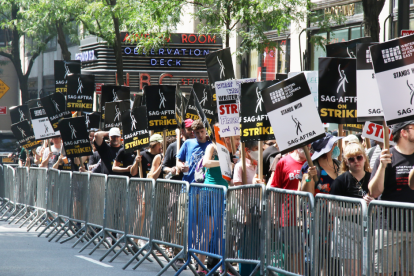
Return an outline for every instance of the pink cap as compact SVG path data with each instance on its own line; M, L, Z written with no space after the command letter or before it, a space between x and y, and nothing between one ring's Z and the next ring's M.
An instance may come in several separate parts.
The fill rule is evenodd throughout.
M194 121L191 119L187 119L184 121L185 127L186 128L190 128L192 124Z

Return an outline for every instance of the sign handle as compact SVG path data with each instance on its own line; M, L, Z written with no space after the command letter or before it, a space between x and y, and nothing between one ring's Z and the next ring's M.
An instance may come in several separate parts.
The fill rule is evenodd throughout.
M366 142L367 149L371 148L370 138L369 140L369 138L365 138L365 142Z
M52 152L51 147L51 139L48 139L47 142L48 142L49 152Z
M338 158L339 161L342 161L342 155L343 151L342 144L342 139L341 139L338 144L338 146L340 150L340 154ZM338 136L342 136L343 134L343 124L339 124L338 127ZM308 163L309 165L309 162Z
M309 167L313 167L314 166L311 158L309 150L307 146L303 146L302 149L304 150L308 164ZM318 180L317 176L314 176L314 180L316 184L318 181Z
M84 168L85 169L86 169L83 162L82 163L83 159L82 161L82 157L83 156L79 157L80 165L80 167ZM76 116L74 117L80 117L82 116L81 111L77 111L74 115Z
M264 142L263 141L259 141L258 144L258 177L261 181L263 178L263 146Z
M139 173L139 178L143 178L142 164L140 161L138 165ZM140 155L140 150L137 150L137 156Z
M383 140L384 142L384 149L389 149L389 130L386 124L385 119L383 122L383 130L384 136Z
M163 131L163 151L165 157L166 149L167 135L167 131L165 128Z
M232 154L234 155L236 153L236 149L235 145L234 138L232 135L230 138L231 146ZM242 144L243 146L243 151L244 149L244 143Z
M248 184L247 182L246 171L246 162L245 158L246 158L245 148L245 144L243 141L241 144L240 156L242 163L242 179L243 185ZM233 147L234 143L234 141L232 144ZM233 139L230 140L233 141ZM233 138L232 136L231 138Z

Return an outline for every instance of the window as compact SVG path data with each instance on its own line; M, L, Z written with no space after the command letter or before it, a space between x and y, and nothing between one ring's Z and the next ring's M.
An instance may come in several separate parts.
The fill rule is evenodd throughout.
M261 80L274 80L276 73L288 73L290 70L290 40L281 40L277 42L277 47L271 49L267 49L262 53L257 56L258 64L257 71L257 78ZM251 71L253 68L253 64L252 62ZM253 71L250 73L253 74Z

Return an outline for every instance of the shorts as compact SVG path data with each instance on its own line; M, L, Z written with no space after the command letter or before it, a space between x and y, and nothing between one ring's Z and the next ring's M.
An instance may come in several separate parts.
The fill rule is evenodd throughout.
M390 273L398 271L412 271L413 261L413 257L411 247L412 247L411 232L395 231L384 229L375 229L374 254L374 258L375 272L380 273Z
M333 227L334 231L331 242L332 249L331 254L332 257L336 257L342 259L360 259L362 252L362 226L350 221L335 219Z

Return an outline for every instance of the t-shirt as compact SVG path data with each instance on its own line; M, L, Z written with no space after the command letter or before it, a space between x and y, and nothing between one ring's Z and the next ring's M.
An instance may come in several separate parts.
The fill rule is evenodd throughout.
M204 143L199 143L196 138L191 139L187 139L183 144L177 156L180 161L185 162L187 161L189 166L189 170L187 175L183 175L183 180L193 184L194 178L195 169L197 164L204 156L205 150L210 143L211 145L211 141L207 141Z
M276 167L275 174L271 183L271 187L273 187L291 190L298 190L299 181L301 180L300 175L301 169L306 160L299 162L292 158L293 157L289 154L280 159Z
M273 146L268 146L263 152L263 175L265 178L265 183L268 183L269 180L271 175L270 168L271 165L273 161L277 154L281 153L280 152L277 148Z
M342 174L335 179L331 185L330 195L331 194L340 196L344 196L356 198L363 198L368 192L368 185L371 177L371 173L366 172L364 178L359 182L353 177L351 173L347 171Z
M376 146L369 149L368 149L366 153L369 158L370 156L369 164L370 162L370 167L373 168L375 164L376 161L380 155L382 150L379 145L376 145Z
M94 141L97 150L101 158L101 173L106 174L114 174L112 170L113 163L118 152L123 147L112 147L108 145L104 140L100 146L96 145L96 141Z
M320 173L320 177L319 181L320 182L315 185L315 196L319 193L329 194L329 193L331 189L331 185L334 181L325 170L321 168ZM309 166L307 162L306 161L302 167L301 174L301 178L303 174L308 173ZM337 171L339 171L339 166L338 168L335 162L333 165L336 166ZM316 166L317 161L314 161L314 165Z
M153 159L154 159L156 155L154 155L147 151L145 151L141 153L142 160L142 164L143 178L146 178L148 173L150 172L152 165Z
M135 153L131 152L127 153L124 148L123 146L118 152L116 157L115 160L120 163L119 167L123 168L127 168L128 166L133 165L136 155ZM131 176L130 172L125 172L127 173L120 173L120 174L132 177Z
M234 183L239 182L240 182L243 184L253 184L253 179L256 173L256 168L257 166L251 163L250 159L246 158L246 179L247 183L243 183L242 176L243 171L242 168L242 162L240 159L239 161L235 166L234 170L233 181Z
M408 176L410 171L414 165L414 154L410 155L406 155L402 154L394 148L390 148L390 153L392 154L391 163L392 164L388 164L385 170L384 183L384 190L381 197L382 200L405 202L414 203L414 191L409 188L408 183ZM371 174L371 178L375 175L378 169L380 163L380 159L378 158L375 163L374 167Z
M51 148L53 155L49 160L48 163L48 168L52 168L55 163L56 163L57 159L58 158L61 152L61 149L56 148L53 144L51 147ZM46 148L45 149L42 157L42 161L47 159L48 156L50 151L49 152L49 147L48 147ZM56 157L57 155L57 158Z
M169 145L165 153L165 155L162 166L162 171L164 171L164 168L167 167L171 168L175 166L176 166L177 146L177 140ZM182 171L179 175L175 175L170 179L175 180L182 180L183 178L183 176ZM183 141L181 141L181 146L183 143Z

